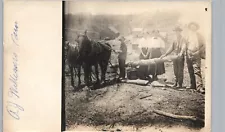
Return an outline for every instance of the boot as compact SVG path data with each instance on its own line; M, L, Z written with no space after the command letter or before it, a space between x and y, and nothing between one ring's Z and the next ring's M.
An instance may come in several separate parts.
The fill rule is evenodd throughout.
M158 79L157 75L153 75L153 80L155 81L159 80Z
M205 88L201 87L202 88L198 88L197 91L202 94L205 94Z
M182 88L182 83L179 83L178 86L180 88Z
M203 94L205 94L205 89L201 88L203 89L196 90L200 93Z
M177 82L175 82L172 87L177 87Z
M176 80L172 87L176 88L177 86L177 82Z
M190 89L195 89L197 88L193 85L190 86L185 88Z

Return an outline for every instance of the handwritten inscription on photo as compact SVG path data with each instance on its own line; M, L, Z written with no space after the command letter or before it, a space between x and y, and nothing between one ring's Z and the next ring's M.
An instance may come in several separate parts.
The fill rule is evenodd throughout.
M19 116L21 111L24 111L24 108L18 104L17 103L20 97L19 92L18 81L19 83L19 56L17 52L19 46L18 42L19 36L19 27L17 22L15 22L12 34L11 33L11 37L13 44L14 50L12 54L12 59L13 67L11 71L11 73L9 77L10 85L8 95L10 97L7 103L6 107L8 112L11 117L17 120L21 119L20 118L20 116Z

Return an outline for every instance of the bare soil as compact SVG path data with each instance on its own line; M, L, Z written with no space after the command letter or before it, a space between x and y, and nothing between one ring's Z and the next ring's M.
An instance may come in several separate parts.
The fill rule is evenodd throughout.
M84 89L74 92L72 87L70 85L70 77L66 76L65 86L66 118L66 130L72 130L76 128L76 131L81 126L85 126L89 130L94 127L98 130L102 131L103 130L116 129L120 130L125 131L126 129L130 131L137 130L144 130L145 127L150 127L145 131L151 131L152 129L160 131L159 128L171 128L171 131L180 127L184 127L188 130L196 131L203 127L204 127L204 122L197 121L183 120L174 119L157 114L152 111L155 110L159 110L173 114L178 115L195 116L199 118L204 119L204 114L205 96L195 91L186 89L179 89L167 87L154 87L150 85L146 86L142 86L131 84L121 83L117 83L98 89L89 91ZM174 80L173 68L171 63L165 63L166 69L166 74L159 77L160 78L167 78L167 84L172 83ZM185 68L184 86L189 86L189 77L186 66ZM202 65L202 69L204 69L204 61ZM130 126L130 129L125 128Z

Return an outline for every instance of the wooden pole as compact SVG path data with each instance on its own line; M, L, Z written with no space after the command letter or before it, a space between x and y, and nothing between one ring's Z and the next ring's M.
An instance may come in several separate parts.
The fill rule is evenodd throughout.
M169 113L157 110L153 110L154 113L165 116L177 119L189 120L196 121L200 121L204 122L204 120L196 117L194 116L190 116L176 115Z

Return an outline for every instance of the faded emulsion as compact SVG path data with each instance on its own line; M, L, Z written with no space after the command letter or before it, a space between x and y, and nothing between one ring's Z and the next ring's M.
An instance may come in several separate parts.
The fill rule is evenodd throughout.
M169 6L166 2L159 3L151 2L101 2L97 3L87 2L78 2L66 1L63 14L63 51L62 112L62 129L67 131L74 130L78 131L84 127L94 126L88 130L105 131L144 131L148 128L163 128L162 131L173 131L169 129L179 126L188 128L187 129L174 132L189 132L189 130L206 128L208 125L208 114L205 109L209 103L206 99L210 87L206 84L209 67L209 59L206 55L206 50L211 43L209 41L211 32L209 28L210 24L210 8L202 4L192 4L188 5L175 2ZM128 129L129 126L133 127Z
M6 105L7 111L11 117L12 117L17 120L21 119L20 118L19 113L20 111L24 111L24 108L20 105L17 103L16 103L20 97L19 94L18 82L19 80L19 69L18 71L19 56L17 52L17 49L19 45L18 42L18 29L19 27L17 22L14 23L13 34L12 32L11 37L13 44L14 47L13 48L14 50L12 54L12 65L13 65L9 78L10 85L8 91L9 100L8 100Z

